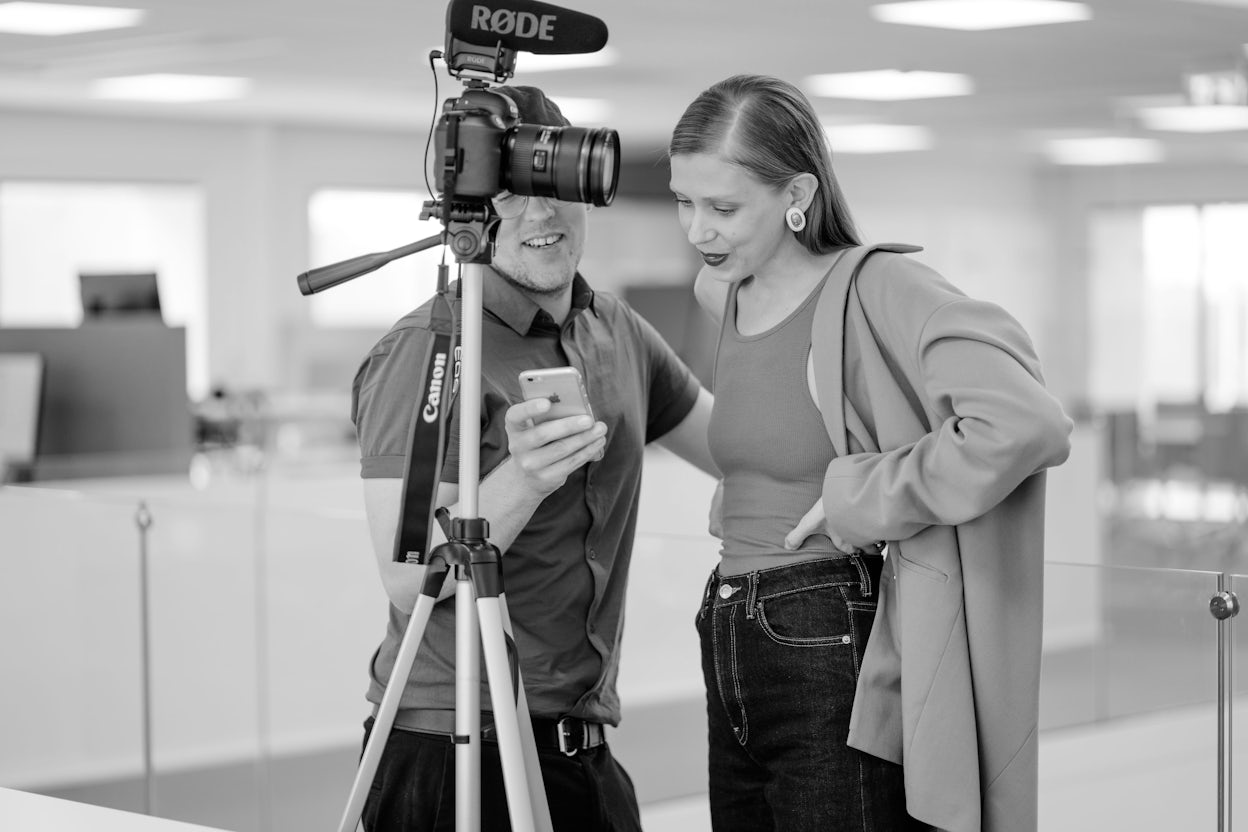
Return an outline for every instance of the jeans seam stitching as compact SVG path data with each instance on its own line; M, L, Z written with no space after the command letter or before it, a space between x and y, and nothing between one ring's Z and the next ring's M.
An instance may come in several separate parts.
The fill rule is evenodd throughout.
M765 595L758 595L756 599L761 601L824 588L835 588L847 586L860 582L851 580L840 582L828 582L809 585Z
M737 671L736 650L735 614L729 620L729 633L731 648L731 659L730 666L735 698L735 703L739 713L741 729L738 741L743 747L748 736L748 721L740 688L740 682Z

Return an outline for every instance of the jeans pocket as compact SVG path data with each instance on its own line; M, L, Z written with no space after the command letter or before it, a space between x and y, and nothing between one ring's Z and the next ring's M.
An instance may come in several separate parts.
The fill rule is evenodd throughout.
M842 584L825 584L791 591L759 599L756 611L760 628L773 641L779 644L796 647L818 647L840 644L849 645L852 641L852 627Z

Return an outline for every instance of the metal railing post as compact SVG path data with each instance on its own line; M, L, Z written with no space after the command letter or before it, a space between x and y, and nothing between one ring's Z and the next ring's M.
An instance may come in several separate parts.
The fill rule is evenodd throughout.
M154 781L152 728L150 618L149 567L149 530L153 523L153 517L145 502L140 502L135 513L135 522L139 533L140 648L142 716L142 755L144 778L144 813L149 816L154 814Z
M1239 603L1236 594L1227 587L1228 577L1227 573L1219 573L1217 580L1217 593L1210 599L1209 610L1217 622L1218 691L1218 832L1230 832L1232 813L1232 751L1233 653L1232 646L1233 640L1232 619L1239 611Z

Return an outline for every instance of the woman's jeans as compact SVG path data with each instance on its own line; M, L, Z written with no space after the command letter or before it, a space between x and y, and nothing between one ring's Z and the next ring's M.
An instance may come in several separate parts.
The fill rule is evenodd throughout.
M927 828L906 815L902 767L847 746L849 720L860 662L874 619L882 557L868 555L843 555L729 577L711 573L697 619L708 704L710 803L714 832L794 832L798 830L873 832Z

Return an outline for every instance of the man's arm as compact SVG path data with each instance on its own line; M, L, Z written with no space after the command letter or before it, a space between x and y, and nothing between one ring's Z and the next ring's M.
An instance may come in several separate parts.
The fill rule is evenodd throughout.
M573 471L604 453L606 426L601 422L584 425L577 416L533 425L532 418L550 408L549 400L540 399L520 403L508 409L505 419L511 455L484 479L478 490L478 514L490 523L489 541L505 554L546 496L559 488ZM402 479L365 479L365 504L374 550L384 588L394 606L407 614L413 610L425 578L425 566L393 562L393 546L402 504ZM446 506L453 517L459 514L459 486L441 482L436 493L436 506ZM440 528L434 526L432 546L446 542ZM438 599L451 595L453 579L444 584Z
M709 420L713 404L713 396L704 388L700 388L695 403L689 412L679 424L657 440L658 444L671 451L694 466L716 478L721 476L709 452L708 433Z

